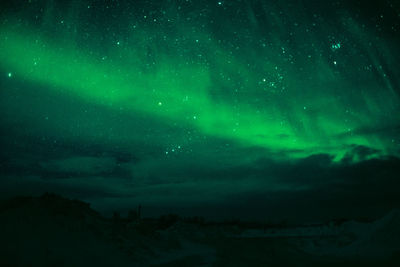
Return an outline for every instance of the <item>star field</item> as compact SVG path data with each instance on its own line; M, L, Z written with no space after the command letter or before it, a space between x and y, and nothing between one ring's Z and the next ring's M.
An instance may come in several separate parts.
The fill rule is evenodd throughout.
M359 164L365 161L400 156L399 120L400 116L399 81L399 22L400 6L393 0L369 6L361 1L217 1L68 1L29 1L5 2L0 18L0 46L1 96L0 105L3 139L13 152L19 145L36 155L29 159L57 174L59 165L47 161L83 156L113 158L111 176L128 178L122 184L138 185L179 183L199 181L189 169L210 169L209 177L217 177L219 167L230 169L240 168L267 158L274 162L298 162L316 155L327 155L333 164ZM239 191L251 191L257 188L281 188L267 178L261 183L253 181L254 169L241 175L249 183L236 185ZM18 162L24 158L19 153L3 156L9 160L14 156ZM117 154L130 155L128 160L115 160ZM238 192L233 185L227 189L230 193ZM135 193L124 188L122 195ZM33 143L43 146L39 152ZM106 174L99 172L101 182ZM219 178L212 178L212 184Z

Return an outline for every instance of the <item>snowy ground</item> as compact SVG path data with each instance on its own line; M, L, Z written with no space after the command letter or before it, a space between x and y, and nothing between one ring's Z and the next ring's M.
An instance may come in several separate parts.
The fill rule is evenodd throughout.
M68 200L55 196L20 199L0 206L0 235L1 239L0 258L0 266L339 266L400 266L400 212L395 210L375 222L363 223L351 221L340 224L279 228L247 229L240 226L221 224L188 223L181 220L160 226L158 220L137 220L131 221L122 219L118 221L104 218L82 203Z

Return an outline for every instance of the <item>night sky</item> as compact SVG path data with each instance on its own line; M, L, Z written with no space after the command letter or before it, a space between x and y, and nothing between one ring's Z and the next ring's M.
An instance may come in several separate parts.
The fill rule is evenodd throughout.
M257 220L322 220L341 217L375 217L400 206L400 92L400 3L394 0L366 1L321 1L317 0L253 1L94 1L17 0L1 2L0 13L0 196L38 195L48 191L87 201L100 211L123 210L142 204L144 216L171 212L187 215L203 215L209 218L237 218Z

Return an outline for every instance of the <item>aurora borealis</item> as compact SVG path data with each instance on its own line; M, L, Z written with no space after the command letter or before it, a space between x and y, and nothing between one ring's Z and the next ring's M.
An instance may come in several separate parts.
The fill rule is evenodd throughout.
M0 31L0 104L2 132L1 143L5 150L1 151L4 191L16 193L36 193L46 190L53 190L90 200L102 207L126 206L139 203L149 206L224 206L239 198L243 207L247 201L279 203L309 195L308 202L318 201L321 188L335 192L331 199L346 201L363 196L378 186L384 186L379 194L389 196L394 184L398 185L393 173L400 151L399 45L400 7L396 1L373 1L369 5L359 1L70 1L39 1L29 0L2 4ZM385 210L387 202L382 198L376 205ZM364 183L360 173L372 176ZM400 202L392 199L391 206Z

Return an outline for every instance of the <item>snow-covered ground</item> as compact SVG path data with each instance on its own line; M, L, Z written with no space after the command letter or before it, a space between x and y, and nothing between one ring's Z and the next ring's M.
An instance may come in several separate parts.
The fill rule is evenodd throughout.
M39 198L25 198L12 201L0 206L0 235L1 239L0 256L0 266L186 266L365 266L387 266L392 263L395 267L400 261L400 211L394 210L382 218L373 222L365 223L350 221L344 223L296 227L255 229L245 229L242 225L191 223L180 220L162 226L159 220L133 220L122 219L114 220L104 218L80 201L73 201L50 195Z
M337 227L335 238L333 241L328 244L321 245L316 242L309 242L302 248L309 253L316 253L326 255L346 256L370 258L380 259L383 258L387 258L400 252L400 210L394 210L380 219L370 223L362 223L351 221L344 223Z
M297 242L299 249L311 254L323 256L350 257L357 257L381 259L391 257L392 255L400 252L400 210L394 210L382 218L370 223L364 223L353 221L345 222L339 225L332 223L324 225L281 228L259 229L248 229L234 236L240 238L290 238L293 242Z

